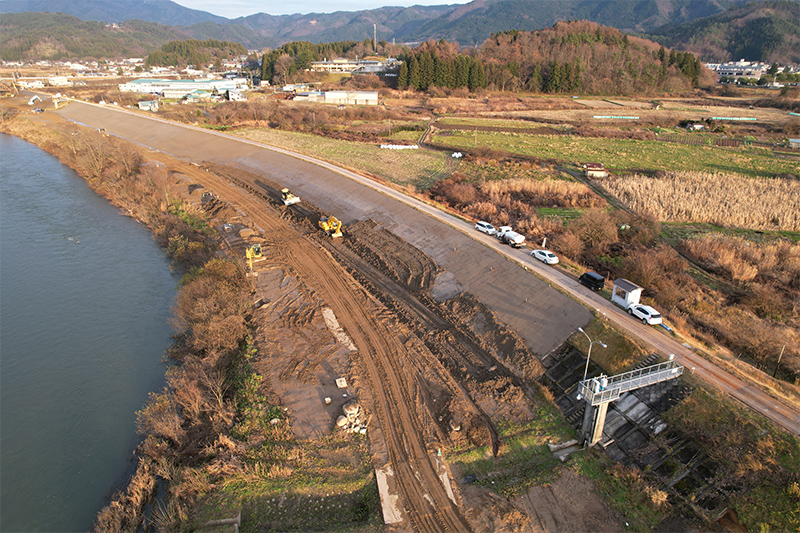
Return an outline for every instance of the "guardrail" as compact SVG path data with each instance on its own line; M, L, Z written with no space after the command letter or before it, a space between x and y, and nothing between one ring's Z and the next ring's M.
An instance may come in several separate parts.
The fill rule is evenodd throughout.
M644 368L638 369L611 377L600 376L581 381L578 388L579 395L593 406L613 401L619 398L623 393L653 384L675 378L683 374L684 367L671 360Z

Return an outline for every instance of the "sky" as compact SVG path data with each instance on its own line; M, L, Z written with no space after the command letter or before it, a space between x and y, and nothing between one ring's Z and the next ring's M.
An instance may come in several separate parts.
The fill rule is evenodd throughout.
M261 13L276 15L302 13L328 13L336 11L355 11L373 9L385 6L440 5L463 4L472 0L387 0L383 3L379 0L341 0L334 2L319 0L297 0L291 1L267 0L172 0L182 6L207 12L231 19Z

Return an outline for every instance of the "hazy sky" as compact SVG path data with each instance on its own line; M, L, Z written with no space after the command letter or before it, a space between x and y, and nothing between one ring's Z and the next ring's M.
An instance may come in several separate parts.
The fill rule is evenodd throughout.
M379 0L342 0L335 2L325 2L321 0L298 0L290 1L268 0L172 0L181 5L190 8L204 11L231 19L263 12L274 15L301 13L329 13L337 11L355 11L373 9L384 6L438 5L463 4L472 0L387 0L383 3Z

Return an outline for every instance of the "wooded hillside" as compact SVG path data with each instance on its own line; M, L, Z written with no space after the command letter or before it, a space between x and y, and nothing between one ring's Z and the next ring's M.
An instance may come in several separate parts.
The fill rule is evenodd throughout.
M0 18L0 58L7 61L28 60L26 61L73 59L112 59L124 57L141 57L151 50L171 40L189 38L188 34L179 29L141 20L131 20L116 26L100 22L85 22L75 17L61 13L23 13L19 14L3 14Z
M496 34L482 44L479 56L485 66L488 85L496 88L551 93L578 92L596 94L662 94L688 90L694 86L710 84L715 81L714 75L702 67L700 61L692 54L666 50L656 43L627 35L615 29L586 21L558 23L551 28L537 32L504 32Z
M218 68L221 59L228 59L247 54L246 48L238 43L210 39L202 41L192 39L184 41L171 41L163 45L161 49L150 53L146 59L146 65L151 66L156 65L185 67L189 65L199 68L207 65L213 60Z
M741 7L736 7L718 15L686 23L678 26L672 25L663 27L651 34L653 39L680 50L689 50L702 56L705 62L722 62L744 58L750 61L762 61L784 65L794 62L800 62L800 2L787 0L753 2Z

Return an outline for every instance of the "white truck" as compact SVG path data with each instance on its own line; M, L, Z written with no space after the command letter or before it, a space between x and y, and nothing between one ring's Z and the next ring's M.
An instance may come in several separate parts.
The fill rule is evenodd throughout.
M525 240L524 236L516 232L509 226L502 226L497 229L496 237L502 242L516 248L523 246Z

